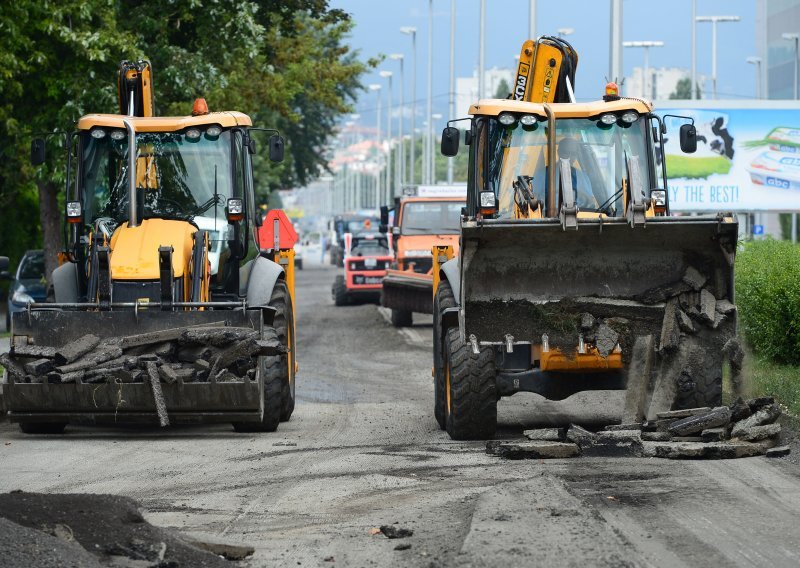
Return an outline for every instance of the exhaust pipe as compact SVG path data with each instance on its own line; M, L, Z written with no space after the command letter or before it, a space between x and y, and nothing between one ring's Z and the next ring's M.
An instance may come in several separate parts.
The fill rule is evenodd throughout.
M129 185L129 216L128 227L135 227L139 226L136 193L136 159L137 155L136 134L132 122L126 119L123 119L128 135L128 163Z

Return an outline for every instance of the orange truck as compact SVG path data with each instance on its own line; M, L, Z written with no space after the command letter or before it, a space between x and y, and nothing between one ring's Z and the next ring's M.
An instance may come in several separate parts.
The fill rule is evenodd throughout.
M414 312L432 314L433 280L432 268L433 264L432 249L436 246L452 246L456 254L458 250L461 212L466 203L466 185L405 186L403 197L396 199L395 208L382 207L381 212L381 229L391 234L395 259L383 280L381 296L381 305L391 310L391 321L395 327L411 326Z

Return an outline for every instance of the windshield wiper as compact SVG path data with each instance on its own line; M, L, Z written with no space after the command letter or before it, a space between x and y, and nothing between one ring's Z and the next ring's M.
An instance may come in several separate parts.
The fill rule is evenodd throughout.
M623 193L623 189L619 189L615 193L595 210L600 213L605 213L611 215L610 207L612 203L616 201Z

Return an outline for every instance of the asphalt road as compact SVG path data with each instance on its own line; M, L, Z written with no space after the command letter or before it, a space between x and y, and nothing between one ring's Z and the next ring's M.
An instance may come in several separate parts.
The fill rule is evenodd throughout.
M413 328L398 333L374 304L336 308L329 297L335 269L307 261L298 278L298 404L294 416L274 434L236 434L227 426L191 427L177 429L69 428L64 436L27 437L8 423L0 424L0 491L83 492L121 494L141 501L146 518L154 524L250 544L257 549L248 566L706 566L800 566L800 468L790 461L756 458L722 461L672 461L651 459L605 458L510 462L484 454L484 444L452 442L433 419L429 318L419 317ZM523 393L499 403L502 437L518 437L525 426L586 415L593 424L613 420L622 403L618 393L597 393L554 404ZM370 534L371 528L392 523L415 532L403 540Z

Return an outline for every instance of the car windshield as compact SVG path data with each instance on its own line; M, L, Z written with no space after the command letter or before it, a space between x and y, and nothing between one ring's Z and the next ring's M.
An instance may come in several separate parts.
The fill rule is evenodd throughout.
M18 279L40 279L44 277L44 258L43 253L26 254L22 260L19 268Z
M460 202L448 201L432 201L428 202L411 202L404 204L402 212L401 235L446 234L458 234L460 230L460 222L461 210L464 204Z
M137 133L137 193L139 215L143 218L191 219L195 216L223 217L227 198L232 196L231 139L229 130L214 137L200 131L199 137L191 138L184 133ZM94 221L100 218L109 218L118 223L128 219L129 209L127 138L115 139L110 134L97 138L87 133L83 134L81 186L86 220Z
M622 196L631 186L631 179L640 186L636 189L644 194L650 187L650 168L646 147L645 128L646 120L640 117L632 123L625 123L620 120L607 125L597 119L558 119L556 125L556 154L559 164L569 164L571 183L579 210L587 212L602 212L610 216L624 215ZM518 210L520 186L529 187L533 198L544 204L546 200L547 182L547 147L548 129L544 122L526 126L517 121L508 127L495 120L488 120L487 148L482 148L483 138L478 148L479 156L486 156L486 160L479 160L479 175L486 175L486 190L494 191L498 198L498 217L514 217ZM556 171L556 185L560 187L562 166Z
M354 241L352 252L352 256L385 256L389 254L388 245L385 239L369 239L363 238Z

